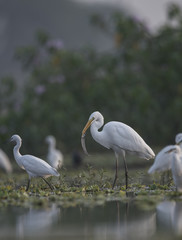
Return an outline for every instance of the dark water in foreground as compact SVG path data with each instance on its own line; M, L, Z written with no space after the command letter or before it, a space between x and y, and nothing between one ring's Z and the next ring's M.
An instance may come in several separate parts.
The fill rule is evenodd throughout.
M182 202L168 201L161 202L151 209L145 209L137 203L133 201L125 203L118 201L111 201L99 206L91 207L79 206L63 208L53 205L48 208L19 208L17 207L1 209L0 212L0 239L81 239L94 239L98 240L107 239L174 239L181 236L182 238Z

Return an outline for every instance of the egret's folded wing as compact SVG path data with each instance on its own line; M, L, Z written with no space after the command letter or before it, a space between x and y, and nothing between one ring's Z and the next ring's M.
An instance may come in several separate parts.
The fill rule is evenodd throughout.
M48 163L41 159L31 155L24 155L22 159L22 163L25 169L30 172L38 176L51 175L53 175L58 176L59 174L56 169L55 169L48 164Z

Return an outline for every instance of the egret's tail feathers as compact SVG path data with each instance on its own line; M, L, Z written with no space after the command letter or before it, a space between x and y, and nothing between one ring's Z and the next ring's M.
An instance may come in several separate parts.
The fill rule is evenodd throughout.
M140 152L136 154L141 158L148 160L150 159L154 159L155 157L155 155L152 149L151 148L147 148L144 152Z
M147 160L152 159L156 158L155 157L155 154L151 148L149 146L147 150L147 154L146 158Z
M58 176L56 177L60 176L59 172L54 168L52 168L53 172L52 176L53 175L54 176Z

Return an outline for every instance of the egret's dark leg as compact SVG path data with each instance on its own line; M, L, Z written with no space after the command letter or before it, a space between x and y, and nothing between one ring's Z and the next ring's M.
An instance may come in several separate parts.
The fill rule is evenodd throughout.
M43 177L41 177L48 185L52 191L54 190L53 186Z
M161 176L161 185L164 185L165 183L165 172L163 172Z
M167 174L166 172L167 176L167 179L169 184L170 178L170 170L167 170Z
M26 191L28 191L30 184L30 179L28 179L28 183L27 186Z
M113 189L115 185L116 181L118 177L118 157L115 153L116 157L116 167L115 176L112 188Z
M168 181L167 185L170 186L171 180L172 179L171 176L171 171L169 170L168 169L167 174Z
M124 161L125 173L125 178L126 190L128 187L128 170L126 162L126 160L125 156L123 157Z

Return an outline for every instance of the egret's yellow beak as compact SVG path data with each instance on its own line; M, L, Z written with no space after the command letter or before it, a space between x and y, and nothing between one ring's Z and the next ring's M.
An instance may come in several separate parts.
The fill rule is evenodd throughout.
M87 130L90 126L92 123L94 119L94 117L90 119L85 126L82 132L82 136L83 138Z
M85 134L87 130L90 126L92 123L94 119L94 117L90 119L85 126L82 132L81 140L81 144L84 151L86 155L89 155L86 148L85 141Z

